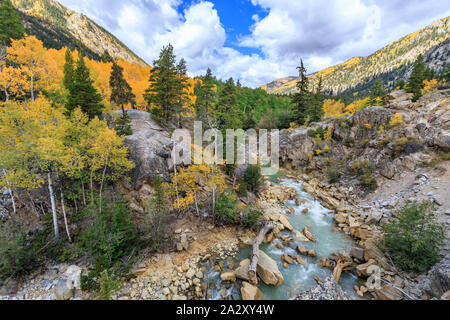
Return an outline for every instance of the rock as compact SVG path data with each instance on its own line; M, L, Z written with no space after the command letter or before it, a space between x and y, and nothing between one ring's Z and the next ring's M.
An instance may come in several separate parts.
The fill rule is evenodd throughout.
M191 268L192 269L189 269L186 273L186 278L191 279L195 276L195 270Z
M335 220L337 224L342 224L346 222L347 218L344 214L340 213L334 215L334 220Z
M246 259L242 261L241 261L239 266L235 271L236 278L238 278L244 280L249 281L250 278L248 273L248 269L250 265L251 262L250 259Z
M284 279L282 275L277 266L276 262L265 253L261 250L259 250L259 257L257 267L257 273L263 282L269 285L273 285L280 286L284 284Z
M319 276L315 275L313 276L315 277L313 277L317 284L321 286L322 284L323 286L323 281L321 280Z
M300 206L301 202L299 198L296 198L295 201L296 206Z
M0 296L9 296L14 295L17 293L19 286L17 280L10 278L9 278L4 281L4 282L0 287Z
M353 247L350 251L350 255L351 257L356 259L360 261L364 261L364 249L359 248L357 247Z
M176 244L176 248L178 252L184 251L183 250L183 244L182 246L181 242L179 242Z
M379 300L401 300L403 296L403 294L398 290L388 285L384 285L379 289L375 289L375 292Z
M303 259L298 256L295 257L295 258L297 262L299 265L303 265L303 266L307 267L307 263L306 262L305 263Z
M244 281L242 284L241 291L241 296L242 300L252 301L257 300L259 300L261 295L261 292L259 288L250 284L250 283Z
M302 231L302 232L306 238L313 242L316 242L315 238L311 232L309 231L308 227L305 227Z
M54 287L54 292L56 300L68 300L73 297L73 293L74 293L72 285L71 285L67 279L59 279Z
M75 265L70 265L66 270L63 275L64 278L67 279L67 283L70 289L81 290L81 279L82 269L79 267Z
M363 246L364 250L364 259L365 261L369 261L370 259L374 259L379 266L386 270L391 270L391 266L390 266L382 252L378 249L376 242L374 239L369 239L365 241Z
M306 247L302 245L301 245L297 247L298 252L302 255L304 256L308 256L308 251Z
M230 272L225 272L220 275L220 276L223 281L227 281L234 282L236 281L236 272L234 271L228 271Z
M319 285L308 290L302 293L295 298L295 300L349 300L349 299L344 292L340 286L335 281L334 277L330 276L324 280L322 285Z
M450 131L448 130L444 130L446 131L441 131L434 141L434 144L440 148L444 151L450 151Z
M293 230L292 232L296 241L305 242L312 242L307 238L306 238L304 234L297 230Z
M376 265L376 261L374 259L370 259L367 263L361 264L356 267L356 269L358 277L367 277L371 275L368 272L368 268L371 266Z
M295 214L295 209L294 208L290 206L289 208L288 206L288 210L291 214Z
M189 246L186 234L184 233L183 233L180 238L180 243L183 249L187 251L189 248Z
M443 260L431 268L425 277L419 281L418 287L421 291L423 296L426 298L439 298L446 292L450 289L450 254L448 254Z
M290 256L286 254L283 254L281 257L282 260L288 264L294 264L294 259Z
M290 231L294 230L293 229L292 225L289 223L288 218L287 216L280 214L278 219L280 223L282 223L284 227Z
M308 256L312 258L314 258L318 255L317 254L315 250L311 250L308 252Z
M310 213L309 212L308 208L306 208L302 210L302 213L306 215L306 214Z
M326 268L332 270L334 269L334 265L332 261L329 259L325 257L322 257L317 264L319 267Z
M169 181L169 160L171 157L173 142L157 123L152 118L150 113L136 110L127 110L128 115L131 119L131 124L133 131L133 135L125 137L124 144L128 147L130 158L137 164L131 173L133 184L138 191L145 183L152 181L158 176L162 176L165 180Z

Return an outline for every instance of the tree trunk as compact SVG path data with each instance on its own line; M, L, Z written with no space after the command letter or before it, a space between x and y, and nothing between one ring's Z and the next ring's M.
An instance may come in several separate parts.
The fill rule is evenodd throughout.
M7 178L7 174L6 169L3 169L3 172L5 176L5 178L9 192L11 198L13 209L14 215L16 212L16 206L14 197L13 192L11 188L11 186Z
M33 103L35 101L34 94L34 76L32 72L31 75L31 90L30 88L31 94L31 99Z
M104 179L106 172L107 166L105 165L102 175L101 183L100 187L99 198L99 211L101 214L102 208L102 194Z
M82 182L82 193L83 203L86 208L87 203L86 205L86 198L85 193L84 182Z
M271 222L266 221L264 225L255 239L253 243L253 247L252 254L251 263L248 270L250 283L253 285L257 285L258 281L256 275L257 264L259 259L259 247L262 242L267 234L275 228L275 224Z
M66 231L68 238L69 242L72 243L72 239L71 238L69 229L68 224L67 217L65 209L64 200L64 196L62 188L62 185L61 188L61 203L63 214Z
M94 202L93 189L93 169L91 169L90 176L90 186L91 200L91 204L95 203Z
M49 172L47 173L48 181L48 185L50 196L52 211L53 218L54 230L55 238L58 238L59 236L59 231L57 219L57 215L55 201L53 187L51 176L51 173Z

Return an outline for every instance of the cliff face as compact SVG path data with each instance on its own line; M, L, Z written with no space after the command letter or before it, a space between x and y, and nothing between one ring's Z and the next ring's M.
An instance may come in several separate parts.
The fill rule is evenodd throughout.
M65 45L74 49L82 50L86 55L92 58L98 58L107 50L111 56L146 66L146 63L114 36L110 33L82 14L73 11L63 6L55 0L12 0L12 2L21 14L23 23L28 33L35 36L42 41L46 47L51 48L59 49Z

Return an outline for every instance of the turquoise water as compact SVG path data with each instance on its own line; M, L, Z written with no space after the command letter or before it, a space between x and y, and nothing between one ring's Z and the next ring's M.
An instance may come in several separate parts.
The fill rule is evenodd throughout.
M314 279L315 275L319 276L322 280L331 275L331 270L319 267L315 264L323 257L329 257L332 253L344 250L349 252L351 248L356 246L355 242L340 231L335 231L331 228L335 225L332 211L325 208L310 195L302 191L302 183L287 179L283 179L280 184L295 188L302 203L297 207L294 201L287 201L286 205L294 207L296 213L290 216L290 222L294 229L300 231L307 226L316 239L315 243L293 241L279 250L275 245L282 241L278 238L270 245L261 245L261 249L277 262L279 268L285 280L283 286L268 286L261 282L259 286L262 292L262 300L287 300L317 285ZM343 273L339 283L348 296L354 299L358 298L352 287L359 284L357 276L352 274ZM294 256L298 255L307 263L307 267L295 263L283 269L281 257L285 253ZM309 250L315 249L317 258L303 257L296 250L297 245L303 245ZM251 247L246 247L239 250L238 261L251 257ZM221 281L219 273L210 268L208 273L209 281L217 283ZM237 287L234 285L226 290L228 296L239 299L239 292ZM221 295L221 289L216 286L210 299L219 299ZM301 212L306 208L310 211L306 215Z

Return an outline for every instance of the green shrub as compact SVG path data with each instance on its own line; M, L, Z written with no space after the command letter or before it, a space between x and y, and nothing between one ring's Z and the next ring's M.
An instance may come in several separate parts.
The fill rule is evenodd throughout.
M261 219L263 215L261 211L254 208L248 208L242 212L240 224L245 227L250 228L254 227Z
M261 170L259 166L255 165L249 165L245 173L245 181L248 187L251 191L257 191L262 183L262 179Z
M388 223L383 226L384 235L381 247L385 252L391 256L394 263L398 266L405 270L424 272L439 261L439 247L445 238L444 227L435 221L430 202L424 201L420 203L415 201L406 205L399 210L397 214L397 219Z
M364 174L358 178L360 182L360 183L363 187L367 188L371 191L375 191L378 187L377 181L369 174Z
M369 189L370 191L374 191L378 188L377 181L372 177L373 169L373 168L368 160L364 160L362 161L356 161L351 165L350 170L351 173L357 176L360 183L362 187Z
M247 184L243 179L239 178L238 177L237 183L239 186L238 190L238 194L243 197L247 197L247 191L248 187Z
M322 127L318 127L316 130L312 129L308 130L308 135L313 138L317 138L324 139L324 137L326 130L321 128Z
M327 176L329 183L333 184L339 182L341 178L341 173L333 169L329 169L327 172Z
M82 277L82 286L83 290L90 290L98 291L100 288L99 280L102 273L106 270L114 270L114 275L119 276L131 266L131 261L129 258L124 262L121 258L127 257L131 257L138 245L139 234L137 229L132 222L128 207L125 203L120 202L115 204L105 204L101 214L96 206L88 207L86 214L90 222L87 228L80 233L80 246L84 252L91 256L93 263L93 267L91 268L87 277Z
M120 288L120 281L118 281L110 271L106 270L105 270L101 272L99 280L99 291L96 298L99 300L111 300L111 295Z
M168 200L162 186L162 181L158 176L153 182L154 192L151 199L146 205L150 218L146 232L147 236L146 241L152 251L159 249L163 244L165 239L168 233L167 226L167 220L169 212Z
M239 210L237 206L237 202L235 198L230 194L225 192L218 197L215 208L215 222L227 224L235 224L239 222Z
M4 224L0 224L0 279L11 277L16 277L29 270L28 269L35 260L35 254L34 249L27 238L26 233L17 226L11 221Z

